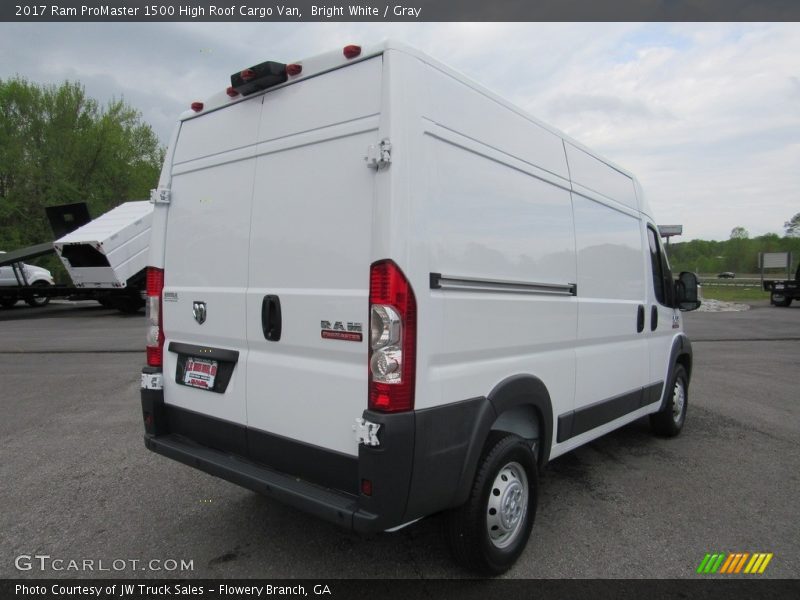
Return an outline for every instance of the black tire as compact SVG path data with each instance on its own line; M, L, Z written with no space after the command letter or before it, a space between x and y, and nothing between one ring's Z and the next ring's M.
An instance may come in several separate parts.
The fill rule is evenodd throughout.
M0 299L0 305L4 308L12 308L17 303L18 299L14 297L4 297Z
M649 416L652 430L658 435L669 437L675 437L680 433L684 425L688 408L689 394L689 381L686 371L682 365L676 364L667 392L668 393L667 402L662 410Z
M508 570L521 555L527 543L535 517L538 492L538 485L536 461L530 446L526 441L516 435L502 434L490 436L478 466L470 496L465 504L446 513L444 521L445 537L456 562L472 572L487 575L499 575ZM497 511L491 504L506 506L506 510ZM508 530L499 528L504 526L509 525ZM496 532L490 534L490 526Z
M792 298L788 297L783 294L777 294L773 292L770 298L772 304L779 307L789 307L792 302Z
M50 300L50 296L37 296L35 294L30 296L24 299L28 305L32 307L43 307L49 304ZM33 283L32 287L37 288L45 288L50 287L49 283L45 281L40 281Z

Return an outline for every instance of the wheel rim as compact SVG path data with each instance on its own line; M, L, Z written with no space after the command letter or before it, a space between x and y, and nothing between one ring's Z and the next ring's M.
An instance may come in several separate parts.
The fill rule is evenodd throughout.
M34 293L29 299L29 303L34 306L42 306L46 305L49 301L49 297L45 296L41 296ZM49 284L45 283L36 283L32 286L35 288L45 288L49 287Z
M524 468L518 462L510 462L500 469L496 476L489 494L486 518L486 522L489 539L496 548L506 548L519 537L527 513L529 500L529 488L527 475Z
M684 383L682 379L678 378L675 383L672 400L672 407L673 419L676 424L680 424L683 418L686 402L686 395Z

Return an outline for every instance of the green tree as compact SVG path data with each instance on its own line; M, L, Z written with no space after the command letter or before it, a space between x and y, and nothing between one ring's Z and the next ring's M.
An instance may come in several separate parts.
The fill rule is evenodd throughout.
M800 213L796 213L790 220L785 222L784 225L786 236L793 237L800 236Z
M762 252L791 252L795 260L800 257L800 236L790 237L781 237L774 233L770 233L750 239L733 239L722 241L695 240L672 243L669 248L670 260L673 271L678 272L686 270L693 271L706 275L711 275L724 271L735 271L737 275L754 274L758 271L758 254Z
M80 84L69 81L57 86L41 86L19 77L0 81L0 250L8 250L53 239L44 211L45 206L86 201L93 218L126 200L147 198L149 189L155 187L164 152L150 126L142 121L140 113L121 100L112 100L102 108L96 100L88 97Z
M732 229L730 235L730 239L749 239L749 233L744 227L738 226Z

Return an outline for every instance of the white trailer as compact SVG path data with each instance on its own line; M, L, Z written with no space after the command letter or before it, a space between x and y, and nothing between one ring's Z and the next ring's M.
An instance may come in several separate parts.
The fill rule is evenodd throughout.
M83 203L47 208L53 231L70 231L57 240L17 250L0 256L0 267L11 272L13 267L14 280L0 282L0 305L11 308L20 297L34 305L45 305L50 298L93 299L105 306L133 313L145 306L144 293L153 205L148 201L130 201L120 205L94 220L89 221L88 211ZM53 253L58 255L73 283L73 286L53 285L52 279L46 281L41 278L28 280L22 267L22 260Z
M75 286L80 288L117 289L143 283L148 254L150 230L154 206L147 200L126 202L55 241L54 247Z

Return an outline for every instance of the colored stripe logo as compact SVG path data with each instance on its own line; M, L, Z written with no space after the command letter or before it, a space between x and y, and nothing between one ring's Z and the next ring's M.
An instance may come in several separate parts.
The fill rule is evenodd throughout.
M773 553L707 553L695 571L699 574L762 574L773 557Z

